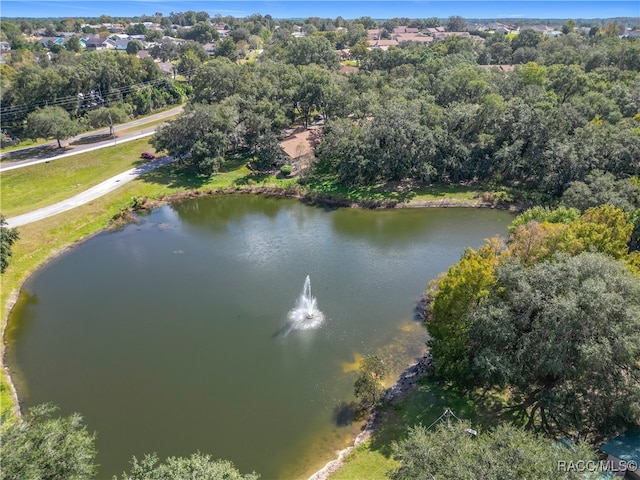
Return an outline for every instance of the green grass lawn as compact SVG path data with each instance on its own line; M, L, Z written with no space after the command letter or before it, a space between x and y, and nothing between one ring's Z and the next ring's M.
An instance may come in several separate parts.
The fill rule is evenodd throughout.
M104 180L147 161L139 158L142 151L153 151L146 138L111 147L79 154L45 163L3 172L0 178L0 203L4 217L10 217L61 201L98 184Z
M377 479L384 480L388 472L397 467L398 463L394 460L391 447L392 443L405 439L409 427L419 424L428 427L435 421L449 408L462 420L467 420L480 427L487 427L491 424L493 417L486 408L492 404L485 398L480 402L444 386L432 377L424 377L418 381L418 387L401 401L384 407L382 423L370 440L356 448L348 457L343 467L330 477L333 480Z
M450 185L421 185L410 183L393 182L364 187L350 187L339 184L334 176L328 175L314 175L305 182L305 186L313 193L329 196L345 198L354 202L377 201L381 202L410 203L441 201L445 200L451 203L468 203L479 202L484 192L480 186Z

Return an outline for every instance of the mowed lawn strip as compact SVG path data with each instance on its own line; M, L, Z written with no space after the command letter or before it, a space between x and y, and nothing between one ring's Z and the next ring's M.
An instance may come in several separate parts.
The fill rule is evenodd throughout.
M140 158L141 151L154 151L146 138L90 152L82 153L64 158L4 172L0 176L0 204L3 215L7 218L34 210L61 201L90 188L111 177L148 161Z

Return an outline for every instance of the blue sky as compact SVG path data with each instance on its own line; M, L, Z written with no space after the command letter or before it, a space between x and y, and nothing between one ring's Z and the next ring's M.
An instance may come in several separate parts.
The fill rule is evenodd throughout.
M90 0L78 1L56 0L0 0L0 17L95 17L105 14L116 17L128 17L159 12L167 15L172 12L183 12L189 10L208 12L212 16L217 14L241 17L255 13L270 14L275 18L290 18L315 16L333 18L339 16L349 19L367 15L376 18L406 17L413 18L438 17L445 18L452 15L458 15L468 18L602 18L621 16L640 17L640 0L595 1L585 0L554 1L500 0L496 1L470 0L427 1L345 0L324 1L320 0L277 0L265 1L241 0L216 2L207 0L116 0L102 1Z

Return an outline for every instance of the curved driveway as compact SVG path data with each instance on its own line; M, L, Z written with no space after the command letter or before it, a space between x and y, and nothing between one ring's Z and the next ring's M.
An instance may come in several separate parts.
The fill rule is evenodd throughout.
M17 227L43 219L72 209L76 207L87 203L108 193L133 180L139 176L159 167L175 161L175 157L166 156L135 168L128 170L113 177L89 189L63 201L20 215L7 219L6 221L9 228Z

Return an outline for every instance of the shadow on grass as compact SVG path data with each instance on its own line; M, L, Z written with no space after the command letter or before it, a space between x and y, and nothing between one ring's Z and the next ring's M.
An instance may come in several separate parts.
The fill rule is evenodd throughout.
M326 175L311 175L305 179L304 184L309 188L312 193L319 195L332 196L345 198L357 202L375 201L386 202L396 202L398 203L410 201L416 194L414 190L414 186L401 182L391 182L369 186L357 186L353 187L340 184L334 176Z
M108 140L113 140L113 135L109 134L98 134L92 135L82 137L69 144L74 146L81 145L86 145L101 142Z
M266 179L270 177L271 173L253 172L249 174L239 178L235 179L233 183L237 186L244 186L251 185L259 183L263 183Z
M174 163L156 169L139 177L142 181L165 186L172 189L195 189L200 188L209 182L209 177L197 174L191 166L178 163Z
M449 407L460 420L468 420L474 425L487 426L496 422L492 412L498 406L488 403L489 398L482 398L476 395L468 395L444 385L431 375L420 379L415 390L404 398L400 400L384 406L381 415L381 421L371 438L370 449L377 451L389 459L392 455L391 445L406 438L409 427L420 424L426 427L431 426Z
M39 146L2 153L2 161L17 161L29 159L43 159L52 157L66 153L72 149L67 147L58 148L56 144L55 146L49 145L42 145L44 146Z

